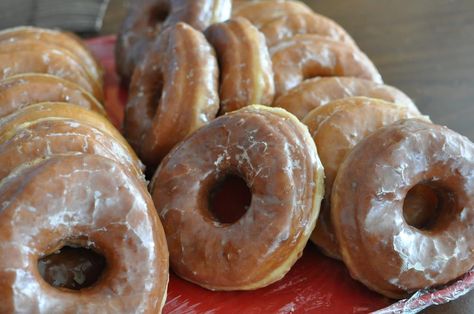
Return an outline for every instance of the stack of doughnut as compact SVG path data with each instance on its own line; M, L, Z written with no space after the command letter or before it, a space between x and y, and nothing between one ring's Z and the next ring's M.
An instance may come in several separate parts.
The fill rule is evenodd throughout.
M144 313L160 311L165 301L168 279L168 252L164 232L142 173L143 166L127 142L108 120L103 106L102 69L90 52L79 39L70 34L51 30L28 27L21 27L0 31L0 277L0 313L70 313L79 311L90 313Z
M132 5L118 37L117 56L119 73L130 86L124 126L125 136L149 169L156 169L150 189L166 233L172 269L181 277L212 290L248 290L265 286L283 277L300 255L309 237L327 255L344 261L353 277L371 289L391 298L402 298L418 290L443 285L462 275L474 266L474 145L466 138L444 127L438 126L421 114L411 99L398 89L384 84L378 70L346 31L334 21L316 13L299 1L143 0ZM217 207L227 208L227 214L217 213Z

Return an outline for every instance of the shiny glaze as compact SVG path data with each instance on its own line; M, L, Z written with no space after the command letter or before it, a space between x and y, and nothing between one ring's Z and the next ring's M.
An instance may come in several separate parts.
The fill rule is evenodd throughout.
M405 106L414 111L419 111L413 102L406 94L392 86L376 83L372 81L360 78L350 77L320 77L311 79L304 81L297 86L289 90L274 101L274 106L283 108L297 116L298 118L302 119L312 110L335 100L349 97L362 96L379 99Z
M418 120L405 120L377 131L357 145L340 167L332 192L332 219L344 260L353 277L372 289L392 298L399 298L417 290L444 284L464 274L474 266L474 144L464 137L446 128ZM403 215L403 204L407 192L418 183L429 183L450 193L445 202L453 206L445 208L434 227L427 230L420 230L407 224Z
M378 129L403 119L421 117L418 111L413 112L402 106L380 100L362 97L354 97L334 101L311 111L303 121L307 126L318 148L318 152L325 170L325 195L316 227L311 237L312 241L319 246L326 255L340 260L339 246L335 237L330 217L331 209L330 198L334 180L341 164L353 148L363 139Z
M158 313L164 304L168 280L168 256L165 236L151 199L142 183L124 168L109 159L92 155L62 156L35 162L29 167L23 167L0 182L0 279L0 312L53 313ZM78 291L54 288L44 281L38 271L37 260L56 251L65 245L69 244L92 248L105 257L107 265L104 273L94 285Z
M23 26L7 29L0 32L0 42L5 41L28 40L32 40L55 45L62 49L66 50L77 57L84 66L85 70L89 72L96 82L100 85L102 85L103 79L103 71L102 67L87 47L83 43L79 37L72 33L58 31L54 30L35 27Z
M179 23L167 29L152 46L143 60L137 67L130 87L129 100L126 106L124 130L127 138L147 166L155 167L174 145L181 141L190 133L207 123L215 117L219 108L218 87L218 68L213 49L206 40L203 34L183 23Z
M242 0L232 11L232 17L240 16L247 19L258 28L259 28L273 20L290 14L302 14L307 13L311 14L314 12L308 6L301 2L297 1L247 1L249 2L244 4Z
M62 154L90 154L102 156L111 159L127 168L138 177L143 177L141 170L142 165L134 155L130 155L130 151L113 137L101 128L82 122L80 118L76 119L68 119L56 117L33 120L22 123L15 124L8 134L8 136L3 136L3 141L0 145L0 180L5 177L17 167L24 163L28 163L34 160ZM4 131L0 127L0 132Z
M19 128L26 127L33 122L38 122L41 120L59 120L63 119L74 120L82 124L88 125L100 130L109 135L119 144L123 147L134 164L139 168L143 168L138 158L127 142L113 125L104 117L96 113L78 106L65 103L42 103L23 108L0 120L0 144L11 138L12 138Z
M22 40L6 41L0 42L0 80L14 75L28 73L41 73L54 75L70 81L79 85L89 92L93 94L99 101L103 101L103 91L101 85L89 74L79 58L65 49L53 44L37 41L30 39L20 39Z
M323 170L313 141L304 125L285 110L262 106L248 106L220 117L194 133L179 145L165 158L154 176L151 189L153 200L164 226L170 252L170 262L175 273L187 280L212 290L251 290L266 286L282 278L299 258L314 227L323 193ZM213 219L209 211L208 196L214 185L222 178L230 174L237 175L244 179L252 193L252 200L249 208L242 218L233 224L223 224Z
M27 106L43 102L65 102L77 105L87 109L92 110L105 116L107 115L102 105L88 92L78 85L70 81L65 80L59 77L45 74L19 74L0 81L0 118L12 113L17 110Z
M230 17L232 4L230 0L140 0L130 2L128 9L127 15L118 34L118 39L116 49L117 70L121 77L127 80L132 76L135 67L143 58L150 46L159 34L166 28L174 25L180 22L185 22L200 31L205 30L211 24L224 21Z
M367 56L357 48L352 45L341 42L334 41L330 39L313 34L307 35L296 35L291 39L280 43L270 49L275 77L276 94L279 96L298 85L306 79L321 76L347 76L365 78L373 81L377 83L382 83L382 79L377 69Z
M237 17L222 23L215 24L209 27L206 31L206 36L211 45L215 48L220 68L220 113L224 113L236 110L249 105L255 104L272 105L275 90L273 78L272 65L268 50L263 35L245 18Z
M349 34L338 24L329 18L313 12L314 13L297 13L287 14L271 21L261 26L260 30L265 36L267 45L271 47L291 38L298 34L317 34L324 37L330 38L336 41L344 42L355 46L356 44Z

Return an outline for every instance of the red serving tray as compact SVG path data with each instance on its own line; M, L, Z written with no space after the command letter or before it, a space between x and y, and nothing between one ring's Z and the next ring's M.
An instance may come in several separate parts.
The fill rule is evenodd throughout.
M164 308L164 313L305 313L367 313L377 311L377 313L415 313L431 305L445 303L455 299L468 292L474 288L474 271L470 272L450 285L441 289L416 293L412 298L396 302L369 290L351 278L347 269L341 262L323 256L313 244L308 244L301 259L294 266L284 279L267 287L255 291L243 292L212 292L181 279L171 273L166 304ZM98 58L103 64L106 72L105 79L105 90L106 108L114 124L120 129L123 118L123 110L127 97L127 90L120 86L118 77L115 72L114 55L115 36L108 36L89 40L88 44Z

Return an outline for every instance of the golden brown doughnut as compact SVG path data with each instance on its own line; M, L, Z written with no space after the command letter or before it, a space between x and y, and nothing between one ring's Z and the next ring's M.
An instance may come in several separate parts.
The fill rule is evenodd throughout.
M292 115L281 109L254 105L248 106L220 117L198 130L174 148L172 152L165 158L154 176L151 189L153 199L164 226L170 252L170 262L174 271L183 278L211 290L252 290L268 285L282 278L301 255L304 247L314 226L323 193L323 172L314 143L305 127ZM215 218L213 195L232 176L245 181L246 189L250 190L248 209L237 221L224 221Z
M206 124L215 117L219 108L218 87L218 68L213 49L206 40L203 34L183 23L179 23L167 29L152 46L143 60L137 67L130 86L129 100L126 106L124 126L126 137L147 166L155 167L174 145L182 140L193 131Z
M332 190L332 219L344 261L353 277L372 289L391 298L401 298L414 291L447 283L468 271L474 266L474 145L466 138L446 128L422 121L413 119L403 121L379 130L359 143L341 165ZM425 225L411 226L404 215L404 200L410 190L420 184L429 186L437 198L437 214Z
M76 56L79 61L83 64L85 70L89 72L96 82L101 85L103 81L103 68L95 58L91 52L81 40L72 33L63 32L55 30L25 26L18 27L7 29L0 32L0 42L5 41L14 41L27 39L45 43L52 44L66 50L70 53Z
M19 74L0 81L0 118L12 113L16 110L34 104L44 102L64 102L71 103L107 116L104 107L88 92L78 85L70 81L65 80L59 77L45 74L31 74Z
M332 40L344 42L350 45L357 46L351 37L339 24L327 17L313 12L314 13L299 13L287 14L277 18L261 26L260 30L265 36L267 44L270 47L274 46L283 41L290 39L298 34L315 34L332 39Z
M241 3L233 9L232 14L233 17L239 16L247 19L258 28L260 28L269 22L286 15L293 14L310 14L314 13L311 8L299 1L250 1L247 3Z
M137 169L144 168L133 150L122 136L108 120L104 117L91 111L82 108L78 106L65 103L42 103L23 108L0 120L0 143L3 143L14 136L18 129L27 125L44 120L65 120L63 119L73 120L83 124L89 125L104 132L106 134L111 136L126 152Z
M399 120L422 116L417 112L413 112L401 106L380 100L362 97L355 97L337 100L310 112L303 121L307 126L318 148L318 152L325 170L325 195L316 227L311 237L312 241L320 247L325 254L331 257L340 259L339 248L330 219L331 205L330 200L333 183L340 165L357 143L379 128L393 123Z
M206 36L211 45L215 48L220 68L220 113L225 113L239 109L248 105L257 104L272 105L275 90L273 78L272 65L268 50L263 35L245 18L237 17L222 23L215 24L209 27L206 31Z
M231 0L141 0L130 2L127 14L118 35L116 50L117 70L120 76L126 80L130 79L136 64L140 62L153 42L163 30L180 22L185 22L200 31L204 31L209 25L227 20L231 14Z
M332 101L349 97L362 96L379 99L405 106L412 111L418 111L417 107L409 97L401 91L392 86L376 83L372 81L360 78L348 77L318 77L311 79L305 80L297 86L289 90L275 100L273 106L283 108L297 116L299 119L303 119L310 111L326 104Z
M94 79L81 63L80 59L69 51L56 45L27 39L0 42L0 80L14 75L28 73L41 73L54 75L70 81L79 85L95 96L98 101L103 101L103 92L101 84Z
M352 45L341 42L337 42L327 38L312 34L308 35L296 35L291 39L280 43L270 49L272 59L276 91L276 95L279 96L298 85L306 79L321 76L345 76L358 77L368 79L378 83L382 83L382 79L377 69L367 56L357 48Z
M165 301L168 279L168 255L165 236L152 201L143 184L125 168L109 159L93 155L78 155L74 156L59 156L25 165L0 182L0 288L0 313L22 312L29 313L159 313ZM38 260L59 250L65 246L81 247L93 250L105 258L105 266L100 277L89 287L79 290L74 290L48 283L41 277L38 267Z
M54 155L69 154L94 154L108 158L126 167L135 175L144 179L141 171L142 165L135 156L130 156L130 150L105 131L92 125L79 122L81 118L75 119L64 119L57 117L50 119L46 118L29 121L14 126L3 139L4 140L0 145L0 180L7 176L10 172L21 164L28 163L36 159L49 157Z

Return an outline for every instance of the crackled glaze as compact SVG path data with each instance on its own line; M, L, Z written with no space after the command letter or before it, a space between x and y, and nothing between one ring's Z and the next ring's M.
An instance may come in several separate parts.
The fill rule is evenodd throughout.
M68 81L56 76L41 74L33 74L19 74L0 81L0 118L10 114L17 110L30 105L45 102L65 102L77 105L87 109L92 110L105 116L107 115L103 107L91 94L75 83Z
M312 110L335 100L351 97L362 96L379 99L405 106L412 111L418 111L417 107L409 97L401 91L391 86L376 83L372 81L360 78L348 77L319 77L306 80L277 98L273 106L283 108L297 116L298 118L302 119Z
M291 14L302 14L306 13L311 14L314 12L308 6L301 2L297 1L282 1L248 1L248 3L240 2L232 12L232 17L240 16L247 19L258 28L259 28L275 19Z
M313 12L314 13L293 13L284 15L273 20L261 26L260 31L265 35L266 41L268 46L272 47L283 41L290 39L298 34L315 34L352 45L357 46L351 37L339 24L327 17Z
M205 34L211 45L215 48L220 68L220 113L224 113L236 110L249 105L255 104L272 105L275 90L273 78L272 65L268 50L263 35L245 18L237 17L223 23L214 24L207 29Z
M311 237L312 241L318 245L326 255L340 259L339 246L335 237L330 217L331 207L330 200L333 183L340 165L353 148L363 139L373 132L380 128L391 124L399 120L422 116L417 111L413 112L406 108L395 104L376 99L361 97L354 97L339 100L329 103L310 112L303 121L308 127L318 149L319 155L325 170L325 194L316 228Z
M0 32L0 42L5 41L14 41L27 39L52 44L66 50L70 53L77 56L78 60L83 64L86 71L88 71L97 83L102 86L103 78L103 70L101 66L81 39L74 34L55 30L26 26L18 27L7 29Z
M158 313L164 304L168 280L168 256L165 236L151 199L144 186L128 171L109 159L92 155L74 156L60 156L36 162L29 167L23 167L0 182L0 190L0 298L0 313L20 312L29 313ZM90 287L77 291L53 288L41 278L37 266L38 259L55 251L68 244L80 245L94 249L106 258L106 268L104 274Z
M285 110L261 106L249 106L220 117L194 133L186 140L177 146L164 160L155 175L151 188L153 200L164 225L168 243L172 268L179 276L212 290L250 290L265 286L282 278L301 255L304 247L315 225L323 192L323 170L313 141L304 125ZM213 219L209 210L208 197L213 185L228 174L238 175L245 180L252 193L250 209L234 224L223 224Z
M402 121L377 131L359 143L340 166L332 191L332 219L343 258L353 277L372 289L389 297L400 298L414 291L447 283L470 270L474 265L474 144L464 137L446 128L418 120L412 119ZM404 200L408 191L418 183L429 183L447 192L450 197L442 199L441 203L454 205L443 210L435 225L427 230L414 228L405 221L403 213Z
M86 69L79 58L75 55L57 45L38 41L31 39L21 39L17 40L0 42L0 80L14 75L28 73L41 73L54 75L77 84L84 88L87 91L93 94L99 101L103 101L103 92L101 84L94 79Z
M130 155L130 151L110 135L99 128L80 122L80 119L62 119L57 117L49 119L48 118L25 122L14 127L14 131L9 133L12 137L4 138L4 142L0 143L0 180L7 176L10 172L18 166L24 163L28 163L34 160L60 154L93 154L109 158L126 167L138 177L142 177L141 168L141 164L137 159Z
M378 71L374 65L366 55L356 47L347 43L335 41L328 38L313 34L307 34L305 35L297 35L286 41L281 42L270 49L275 77L276 96L279 96L298 85L306 79L322 76L345 76L358 77L368 79L378 83L382 83L382 79Z
M184 23L179 23L167 29L152 46L145 58L137 67L130 87L129 100L126 106L124 127L126 136L146 165L152 167L157 166L162 158L170 151L173 146L182 140L191 132L206 124L215 117L219 108L218 86L218 68L213 49L202 34Z
M126 17L119 32L116 49L117 71L126 80L130 78L136 65L142 60L150 46L156 38L163 30L180 22L185 22L200 31L205 30L209 25L227 20L230 16L231 12L232 0L138 0L130 3Z
M106 118L96 113L78 106L65 103L41 103L18 110L12 114L0 120L0 144L14 136L19 128L26 127L33 122L37 122L43 120L58 120L63 119L74 120L82 124L89 125L104 132L114 138L127 152L127 154L138 168L144 168L133 150L122 136Z

